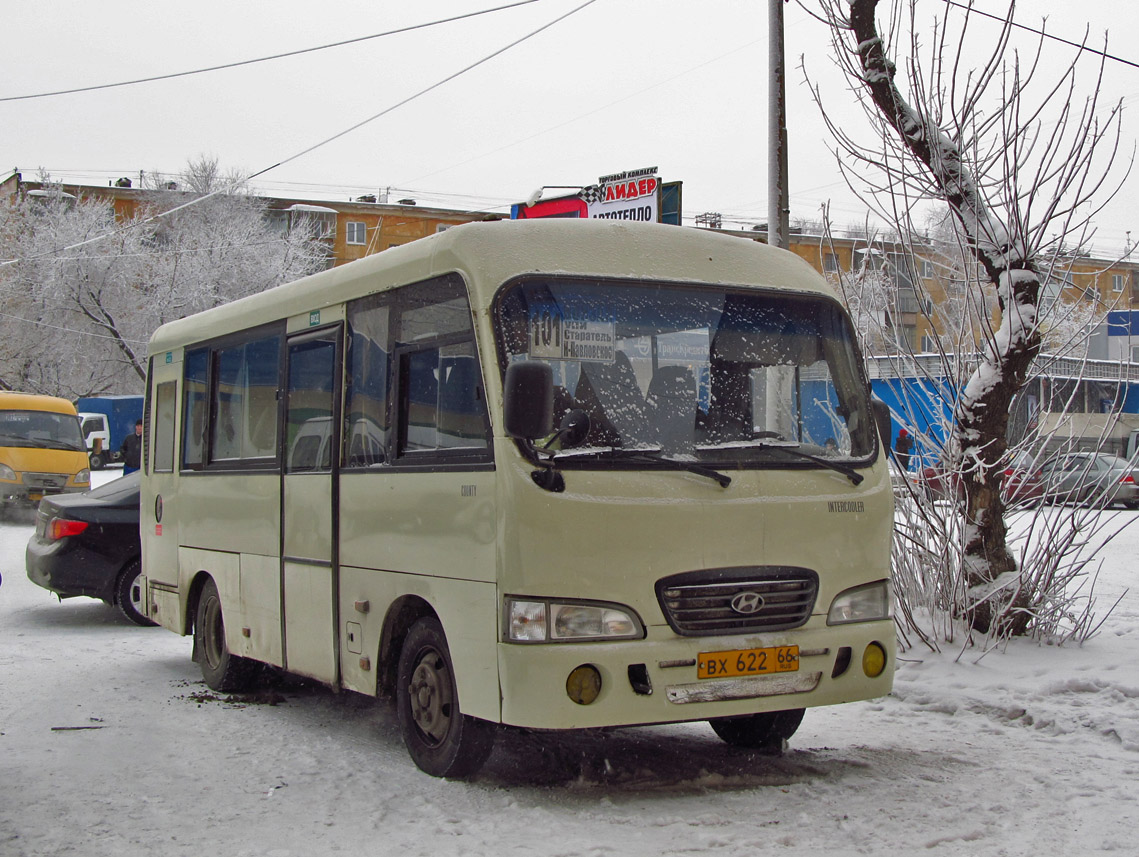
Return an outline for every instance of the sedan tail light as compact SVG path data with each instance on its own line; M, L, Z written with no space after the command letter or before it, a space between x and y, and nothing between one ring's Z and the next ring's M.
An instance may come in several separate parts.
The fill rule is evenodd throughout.
M86 522L76 521L60 518L51 519L51 521L46 529L46 536L51 540L58 540L64 538L81 534L88 528L89 524Z
M1131 474L1127 474L1120 479L1120 484L1135 484L1135 480Z

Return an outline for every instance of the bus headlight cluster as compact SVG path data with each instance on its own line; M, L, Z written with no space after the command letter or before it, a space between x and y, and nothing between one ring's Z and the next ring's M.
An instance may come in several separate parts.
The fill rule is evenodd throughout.
M892 614L892 591L888 580L883 580L842 591L832 602L827 619L827 624L832 625L889 619Z
M0 464L0 479L12 481L16 481L17 477L15 471L9 466L5 464Z
M505 603L505 639L510 642L529 642L533 643L599 640L638 639L644 636L643 627L631 609L605 603L571 602L508 598Z

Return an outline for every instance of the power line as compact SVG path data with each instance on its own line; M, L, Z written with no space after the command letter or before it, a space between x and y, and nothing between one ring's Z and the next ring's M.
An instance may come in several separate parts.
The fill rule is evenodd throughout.
M425 95L513 48L596 2L596 0L587 0L585 2L525 35L500 48L389 107L271 166L265 168L246 177L244 181L250 181L278 167L282 166L357 130L362 127Z
M38 320L26 318L8 313L0 312L0 317L8 318L32 325L77 335L116 340L139 345L146 345L148 340L138 340L125 337L80 330L51 324Z
M699 63L671 76L571 118L532 134L526 137L449 165L411 179L404 183L411 183L437 175L522 144L606 110L616 105L633 99L647 92L673 82L766 40L767 38L748 42L718 56Z
M513 3L484 10L462 14L439 20L327 44L256 58L196 69L112 83L94 85L34 94L0 97L0 102L25 100L109 89L165 80L239 67L315 52L408 32L518 7L540 1L536 0L519 0Z
M247 176L234 183L143 220L132 222L120 228L62 248L36 256L29 257L29 260L66 252L121 234L228 192L235 186L244 184L279 167L298 159L326 145L423 96L526 41L598 1L586 0L581 4L532 31L389 107L291 156ZM18 263L21 259L0 260L0 267Z
M961 9L971 14L976 14L1027 32L1056 41L1089 53L1139 69L1139 63L1125 59L1091 47L1034 28L975 8L972 4L961 3L956 0L944 0L947 4Z

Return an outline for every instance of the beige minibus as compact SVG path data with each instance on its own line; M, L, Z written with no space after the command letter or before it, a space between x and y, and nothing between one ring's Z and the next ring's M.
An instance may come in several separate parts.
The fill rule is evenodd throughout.
M893 500L878 422L848 316L825 281L797 256L753 241L693 229L621 222L535 220L472 223L165 325L150 340L142 517L147 609L153 620L194 640L193 655L212 689L236 691L265 663L342 689L393 698L402 735L414 763L433 776L471 776L515 727L547 731L705 720L728 743L779 752L809 708L882 696L891 689L895 652L889 558Z

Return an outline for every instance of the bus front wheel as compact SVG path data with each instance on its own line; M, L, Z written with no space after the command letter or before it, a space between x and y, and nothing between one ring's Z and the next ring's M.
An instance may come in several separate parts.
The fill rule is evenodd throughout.
M221 692L240 692L251 684L256 666L255 662L232 654L227 646L221 602L216 584L212 579L208 579L202 589L198 603L194 628L194 648L205 682L211 689Z
M413 761L424 772L439 777L463 778L475 774L489 756L495 739L495 726L488 722L462 714L458 703L452 663L443 629L435 618L422 618L412 626L403 642L399 660L396 693L397 714L403 740Z
M781 753L785 741L793 735L801 723L806 710L801 708L781 711L768 712L745 716L713 719L708 721L715 732L722 740L731 745L762 750L776 754Z

